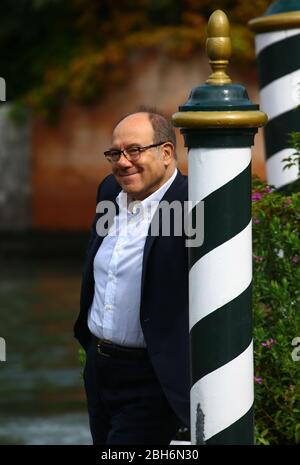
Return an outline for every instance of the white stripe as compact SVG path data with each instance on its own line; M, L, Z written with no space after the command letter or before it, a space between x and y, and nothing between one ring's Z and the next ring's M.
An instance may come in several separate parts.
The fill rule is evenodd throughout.
M261 110L267 114L270 120L284 113L294 109L300 104L300 69L275 80L262 89L260 91L260 96Z
M282 159L287 157L295 153L295 149L290 148L286 148L278 152L270 157L266 162L266 167L268 183L275 186L277 188L294 181L298 178L298 166L294 166L288 169L283 170L283 168L287 162L282 162Z
M247 413L253 404L254 397L253 374L253 343L251 342L247 349L234 359L218 369L210 373L195 383L191 390L191 436L192 444L195 444L196 436L196 416L198 402L204 415L204 440L207 440L230 426Z
M190 329L201 319L232 300L242 293L251 283L252 275L252 221L248 225L243 231L210 252L204 256L194 264L189 273L189 310Z
M300 30L298 27L297 29L293 29L277 31L268 32L259 34L256 35L255 40L256 55L259 55L263 49L274 43L284 40L295 35L300 34Z
M189 194L189 199L193 202L197 202L203 199L211 193L233 179L247 167L251 160L251 148L199 148L195 149L190 149L188 155L188 166L189 180L188 184Z

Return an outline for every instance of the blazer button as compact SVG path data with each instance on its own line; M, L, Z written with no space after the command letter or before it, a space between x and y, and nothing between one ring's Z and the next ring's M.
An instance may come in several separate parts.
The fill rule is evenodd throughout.
M146 318L145 320L144 318L144 323L146 323L150 321L150 318Z

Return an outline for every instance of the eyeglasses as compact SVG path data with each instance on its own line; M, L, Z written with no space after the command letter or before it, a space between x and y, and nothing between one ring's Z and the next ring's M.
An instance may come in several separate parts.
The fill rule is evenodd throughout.
M163 142L157 143L142 147L137 146L133 146L126 148L122 150L116 149L112 149L104 152L105 157L106 157L109 162L118 162L122 154L126 157L126 159L132 162L134 162L138 160L142 152L148 149L152 148L157 147L167 142L165 141Z

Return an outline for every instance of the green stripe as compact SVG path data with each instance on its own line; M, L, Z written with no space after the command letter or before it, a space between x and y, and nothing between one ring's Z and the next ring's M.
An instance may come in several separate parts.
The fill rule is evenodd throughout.
M297 179L291 182L284 185L277 189L280 193L281 192L286 195L290 195L295 192L299 192L300 190L300 177L297 178Z
M252 338L252 284L250 284L246 290L233 300L213 312L202 319L194 325L190 332L191 348L192 385L205 376L226 364L242 353L250 345Z
M253 407L251 407L248 412L237 421L224 430L212 437L207 440L205 444L208 445L254 445L254 428L253 411ZM241 397L243 394L241 392Z
M213 128L209 129L181 129L181 132L184 138L185 143L185 147L192 148L222 148L251 147L254 143L254 137L257 131L257 128L239 128L235 129L217 128Z
M251 219L251 162L237 177L222 186L204 199L204 241L202 247L189 247L189 266L190 268L203 256L212 250L241 232L249 223ZM192 210L192 226L196 225L195 217L197 209L196 206Z
M300 34L296 35L274 43L263 49L259 54L257 58L259 73L259 84L261 89L275 80L279 78L300 69Z
M274 154L280 151L289 147L288 139L289 137L288 133L295 131L300 131L300 116L299 109L295 109L280 115L269 122L264 129L265 133L266 159L268 159Z

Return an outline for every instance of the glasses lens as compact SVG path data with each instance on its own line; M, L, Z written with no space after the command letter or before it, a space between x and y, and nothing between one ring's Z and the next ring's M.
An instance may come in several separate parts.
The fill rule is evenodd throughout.
M105 151L104 154L109 161L118 161L120 157L121 153L120 151L116 150L108 150L110 151Z
M126 153L128 159L133 161L139 158L141 150L140 147L130 147L125 149L125 153Z

